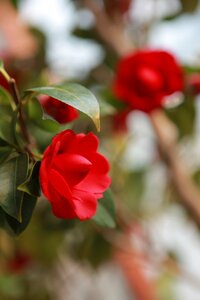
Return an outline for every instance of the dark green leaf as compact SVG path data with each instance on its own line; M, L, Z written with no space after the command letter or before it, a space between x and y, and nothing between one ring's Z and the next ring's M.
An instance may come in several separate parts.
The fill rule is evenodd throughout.
M99 200L98 205L97 211L95 215L92 219L93 221L99 225L104 227L115 228L116 225L115 220L115 208L114 203L112 197L111 191L109 190L104 193L104 198Z
M22 154L19 156L9 161L4 164L0 165L0 183L1 181L0 190L0 205L6 213L21 222L21 207L24 195L22 191L17 190L17 187L23 182L24 182L27 177L28 169L28 157L26 154Z
M11 97L9 93L2 87L0 85L0 101L1 105L3 104L5 105L6 103L6 105L10 104Z
M18 185L18 190L23 191L29 194L30 195L34 196L39 197L41 193L40 189L39 176L40 162L36 162L33 166L28 177L26 181L19 186Z
M5 213L1 207L0 208L0 227L3 228L5 227Z
M21 211L21 222L18 221L14 218L9 215L6 215L6 219L8 226L8 227L12 234L17 235L18 235L24 231L29 223L31 218L37 201L37 197L28 195L27 193L24 193L24 196Z
M2 116L4 117L0 118L0 138L5 141L9 144L13 146L18 146L18 139L16 131L17 122L18 114L18 110L15 110L12 114L12 116L11 117L7 116Z
M99 117L100 119L99 105L97 100L95 97L89 90L82 86L78 84L70 83L66 83L68 84L64 84L56 86L46 87L42 87L34 88L27 90L28 93L32 92L38 94L44 94L50 96L75 108L88 115L94 122L99 131L100 125Z
M200 73L200 67L197 65L198 66L194 65L196 66L192 65L193 66L189 65L184 65L183 68L184 72L188 74L196 73Z
M10 155L13 149L9 146L3 146L5 147L0 147L0 164L4 163L6 160Z

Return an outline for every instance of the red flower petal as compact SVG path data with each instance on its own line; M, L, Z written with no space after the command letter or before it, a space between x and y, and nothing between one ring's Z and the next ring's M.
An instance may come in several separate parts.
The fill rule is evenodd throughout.
M77 189L84 190L88 190L93 193L101 193L105 191L109 186L111 182L110 178L106 175L108 173L109 169L109 165L107 160L101 155L97 153L96 153L93 158L92 162L93 166L88 174L84 179L84 180L79 183L76 187Z
M172 94L183 89L183 71L171 54L165 51L153 50L144 50L132 53L121 59L118 65L116 77L114 81L113 90L114 94L118 97L118 99L130 105L131 108L141 110L145 112L150 112L153 110L162 106L164 102L164 97Z
M58 218L78 218L82 220L89 218L96 213L97 199L102 197L102 193L107 189L111 181L107 174L109 170L109 166L108 162L101 154L97 153L98 141L97 137L92 133L86 134L76 134L70 130L65 130L54 137L51 144L44 153L43 159L41 163L40 176L40 182L43 193L51 203L53 212Z
M80 182L88 173L92 166L92 163L84 157L80 155L68 153L67 154L63 154L57 155L54 159L53 164L53 168L55 168L69 183L69 185L74 185Z
M53 169L52 168L49 172L49 182L53 188L54 189L62 196L68 199L71 199L72 195L71 191L67 182L63 176L60 173Z
M75 207L73 202L71 201L72 202L67 201L65 197L60 197L50 186L51 199L52 197L53 201L50 201L54 215L59 218L68 219L73 219L77 217L75 211Z
M97 201L96 197L92 194L88 192L78 190L74 189L74 199L75 211L77 216L80 220L84 220L89 219L93 216L95 215L97 207Z

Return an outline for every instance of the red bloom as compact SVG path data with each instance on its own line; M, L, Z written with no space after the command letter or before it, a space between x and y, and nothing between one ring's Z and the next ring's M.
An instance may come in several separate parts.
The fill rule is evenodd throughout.
M194 94L196 95L200 93L200 74L198 73L193 73L195 74L191 74L188 79L188 84L190 89L191 88Z
M69 105L62 102L51 97L46 95L42 95L39 99L41 104L42 105L44 110L47 114L51 116L57 121L61 124L64 124L72 121L78 117L79 115L76 109Z
M26 254L17 252L14 258L9 261L7 265L7 270L8 268L9 272L16 273L21 273L30 266L31 262L32 261L30 256Z
M42 192L51 203L53 212L56 217L70 219L77 218L81 220L89 219L95 214L97 206L97 199L102 198L102 194L109 186L111 181L107 174L109 170L109 164L105 157L97 152L98 144L98 139L93 133L85 134L76 134L70 130L65 130L54 137L51 145L49 145L44 153L43 159L41 163L40 174L40 180Z
M132 0L104 0L106 11L107 11L110 16L111 14L111 16L117 12L122 13L120 14L124 14L129 10Z
M119 63L116 76L114 83L114 93L120 100L129 104L131 108L141 110L145 112L149 112L162 106L164 97L178 91L183 90L183 75L182 70L172 55L164 51L155 51L140 51L131 54L123 58Z
M128 128L127 127L127 117L130 111L128 110L123 110L121 111L120 111L113 115L112 118L113 131L117 133L123 133L127 132Z

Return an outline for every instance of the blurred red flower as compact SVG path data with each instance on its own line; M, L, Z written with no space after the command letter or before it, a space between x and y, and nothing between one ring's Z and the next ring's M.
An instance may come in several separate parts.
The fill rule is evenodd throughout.
M128 129L127 124L127 117L130 111L131 110L124 110L120 111L115 114L112 117L111 115L112 120L112 124L113 130L115 133L123 133L127 132Z
M30 266L30 265L32 261L31 257L27 254L19 252L17 252L13 258L8 261L7 268L9 272L14 273L21 273Z
M122 13L120 14L124 14L129 10L132 0L104 0L105 5L106 9L106 10L110 16L111 15L112 15L116 13L117 12Z
M109 168L109 164L105 157L97 152L98 144L98 139L93 133L83 134L76 134L70 130L65 130L53 138L51 145L49 145L44 153L44 156L41 163L40 174L40 180L42 192L51 203L54 215L60 218L71 219L76 218L83 220L91 218L96 212L97 204L97 200L103 196L102 193L109 187L111 180L108 175Z
M51 97L46 95L43 95L39 97L39 100L44 110L47 114L51 116L57 121L61 124L65 124L70 122L76 119L79 115L78 111L76 109L69 105L62 102Z
M147 113L162 106L164 101L164 97L169 95L177 91L181 91L183 88L183 73L181 68L172 55L168 52L155 50L149 51L142 50L142 51L135 52L121 59L118 65L117 70L116 77L114 81L113 89L115 94L120 100L129 104L131 108L141 110Z
M189 88L191 88L193 93L197 95L198 94L200 93L200 73L193 73L195 74L191 74L188 78L188 82Z

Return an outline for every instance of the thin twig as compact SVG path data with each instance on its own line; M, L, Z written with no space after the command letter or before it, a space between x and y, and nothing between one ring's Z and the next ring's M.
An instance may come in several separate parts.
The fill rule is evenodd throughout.
M19 106L19 118L20 126L22 133L23 136L25 141L29 144L30 144L30 139L26 126L26 124L24 116L22 109L20 98L17 86L15 81L12 77L9 81L10 90L13 97L14 103L15 101L16 106Z
M176 128L166 116L163 111L159 110L153 112L150 116L151 121L155 132L157 137L161 152L170 171L172 178L173 182L180 197L184 205L187 209L193 216L195 220L200 228L200 207L199 203L200 199L200 192L198 188L194 183L184 162L180 156L178 152L177 145L177 139Z
M31 142L31 137L30 137L28 132L24 115L21 102L19 92L16 83L15 79L11 78L10 78L8 82L9 83L10 91L11 93L16 106L19 108L19 118L20 128L24 139L26 143L26 145L24 148L29 154L32 159L35 160L34 154L32 152L30 148Z
M98 5L98 1L90 0L83 0L83 4L94 14L96 23L96 28L99 34L104 41L114 49L119 56L121 56L133 50L133 44L130 40L126 35L124 25L122 21L121 23L119 17L116 23L114 20L109 18L105 11Z

